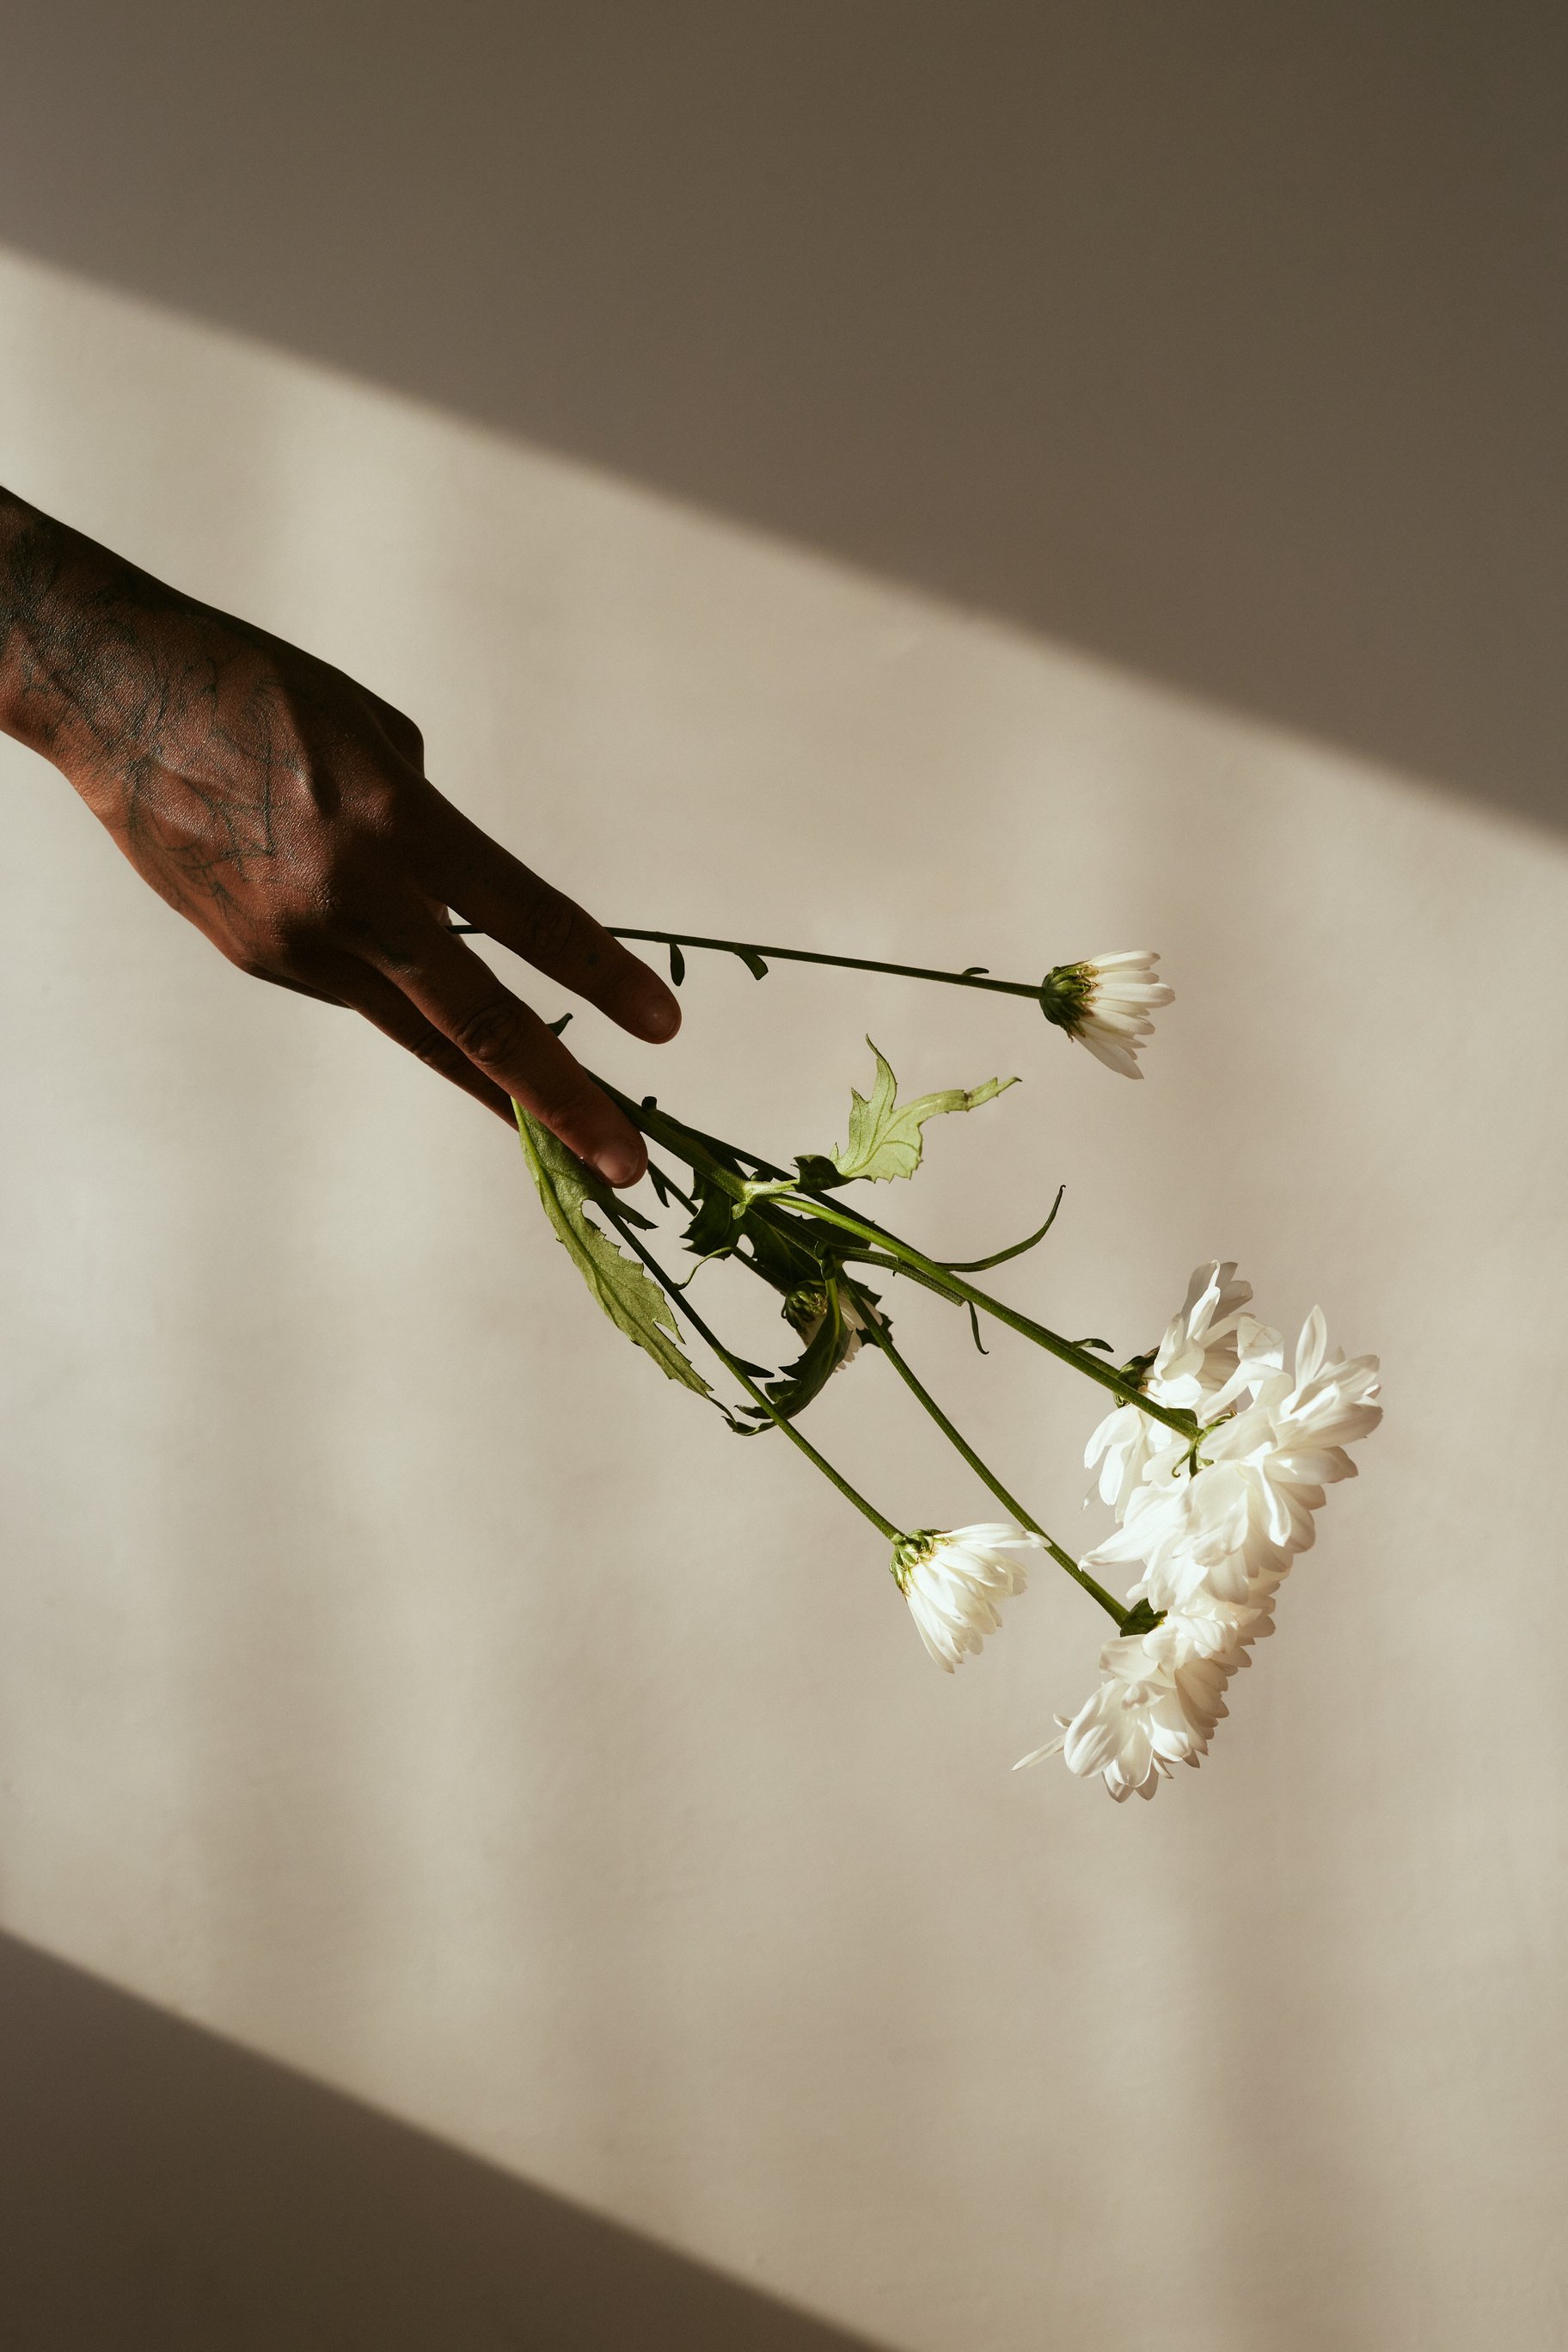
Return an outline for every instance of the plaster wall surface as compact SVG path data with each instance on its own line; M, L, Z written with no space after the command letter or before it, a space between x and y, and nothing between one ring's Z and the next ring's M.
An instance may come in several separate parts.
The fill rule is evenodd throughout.
M10 2168L26 2182L55 2116L62 2192L10 2237L6 2263L36 2346L437 2342L460 2266L464 2343L823 2345L963 2352L1535 2349L1561 2334L1563 1711L1557 1701L1568 851L1552 824L1142 674L1045 632L14 248L0 257L0 469L11 485L165 575L334 659L420 719L434 776L482 824L605 918L1032 975L1074 953L1155 944L1178 992L1134 1087L1068 1048L1023 1003L692 957L678 1043L640 1048L579 1007L573 1040L624 1085L778 1155L834 1140L875 1039L919 1089L1017 1071L1026 1084L933 1136L902 1222L944 1256L998 1247L1068 1190L1048 1244L996 1282L1060 1328L1151 1345L1200 1257L1236 1255L1274 1322L1323 1305L1334 1339L1384 1355L1388 1418L1331 1505L1203 1770L1126 1810L1060 1770L1008 1771L1091 1686L1100 1621L1066 1580L1041 1574L983 1658L948 1680L924 1659L869 1534L773 1440L740 1445L595 1316L502 1131L357 1022L242 979L142 887L51 770L0 742L7 850L0 873L0 1911L12 1938ZM900 1329L972 1437L1074 1544L1105 1525L1080 1507L1094 1392L1005 1334L982 1363L957 1318L911 1294ZM909 1523L988 1516L984 1491L927 1446L880 1365L860 1362L815 1412L820 1442ZM426 2285L388 2308L376 2131L429 2135L397 2172L400 2253ZM747 1349L774 1347L754 1302L711 1276ZM291 2256L254 2224L286 2192ZM127 2152L97 2206L90 2152Z

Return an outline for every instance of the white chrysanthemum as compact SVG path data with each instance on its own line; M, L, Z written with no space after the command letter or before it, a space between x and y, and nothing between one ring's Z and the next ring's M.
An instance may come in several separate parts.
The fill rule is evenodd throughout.
M1245 1324L1250 1333L1263 1329L1246 1311L1253 1296L1250 1283L1237 1279L1236 1261L1212 1261L1194 1268L1183 1307L1167 1328L1148 1374L1148 1393L1164 1406L1199 1411L1224 1389L1237 1371L1240 1354L1239 1335Z
M1218 1264L1195 1273L1186 1306L1161 1347L1170 1381L1190 1384L1183 1400L1206 1422L1224 1415L1203 1437L1195 1472L1182 1444L1149 1443L1131 1491L1126 1475L1137 1450L1118 1412L1102 1424L1090 1449L1105 1453L1122 1525L1082 1562L1093 1573L1136 1562L1143 1571L1128 1598L1164 1615L1157 1626L1111 1641L1101 1654L1103 1683L1073 1717L1058 1717L1064 1738L1021 1760L1025 1765L1058 1751L1075 1774L1100 1773L1119 1802L1133 1792L1149 1799L1179 1760L1196 1766L1225 1708L1224 1690L1256 1641L1271 1631L1274 1598L1295 1557L1311 1547L1328 1486L1356 1474L1347 1449L1381 1422L1377 1359L1329 1350L1322 1312L1315 1308L1301 1329L1289 1371L1279 1337L1241 1309L1249 1292Z
M1080 1778L1100 1774L1119 1803L1133 1793L1151 1800L1179 1761L1196 1769L1218 1721L1228 1713L1224 1694L1233 1675L1248 1664L1250 1645L1272 1631L1272 1594L1259 1594L1246 1607L1216 1602L1207 1594L1191 1614L1172 1613L1149 1632L1113 1638L1101 1652L1102 1684L1074 1717L1057 1717L1063 1737L1019 1760L1018 1770L1060 1752L1068 1769Z
M1245 1342L1250 1362L1261 1341L1279 1340L1246 1311L1252 1296L1250 1285L1237 1278L1236 1263L1212 1261L1194 1269L1184 1306L1169 1325L1146 1374L1145 1390L1155 1402L1210 1418L1240 1368ZM1086 1467L1100 1464L1097 1485L1100 1497L1121 1516L1142 1480L1155 1474L1152 1466L1169 1455L1173 1464L1185 1450L1181 1434L1129 1403L1110 1413L1091 1435L1084 1455Z
M1152 1013L1173 1002L1173 991L1154 975L1159 955L1152 950L1118 952L1054 968L1041 983L1040 1001L1046 1018L1085 1046L1109 1067L1134 1079L1142 1076L1136 1057L1153 1027Z
M1086 1468L1100 1467L1091 1490L1121 1515L1142 1487L1151 1463L1163 1454L1183 1449L1181 1433L1152 1419L1135 1405L1128 1404L1117 1408L1094 1429L1083 1455Z
M923 1530L899 1538L894 1547L892 1573L910 1606L918 1631L929 1653L944 1671L952 1671L969 1654L978 1653L985 1636L1000 1628L999 1601L1026 1588L1026 1571L1015 1555L1041 1549L1040 1538L1004 1523L978 1525L948 1532Z

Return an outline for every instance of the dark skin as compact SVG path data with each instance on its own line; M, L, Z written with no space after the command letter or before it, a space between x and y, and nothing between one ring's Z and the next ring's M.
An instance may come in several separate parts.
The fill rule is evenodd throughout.
M419 729L380 697L308 653L179 593L0 488L0 729L58 765L144 879L241 969L256 977L355 1012L510 1124L514 1097L614 1184L634 1183L647 1166L642 1139L544 1024L447 926L450 908L641 1038L662 1043L679 1027L679 1006L664 982L583 910L471 824L426 777Z

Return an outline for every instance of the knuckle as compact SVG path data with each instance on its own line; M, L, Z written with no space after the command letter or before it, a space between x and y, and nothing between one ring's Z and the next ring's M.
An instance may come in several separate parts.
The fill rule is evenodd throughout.
M365 773L357 783L353 805L354 831L360 838L379 842L396 841L408 832L412 815L410 790L405 779L379 768Z
M466 1057L458 1048L437 1032L432 1030L411 1041L411 1049L421 1063L440 1076L450 1078L458 1076L464 1072Z
M323 934L331 928L331 893L323 890L308 906L293 906L279 909L268 923L263 950L271 963L290 969L306 960L321 942Z
M300 946L310 938L341 940L350 929L351 887L348 876L334 860L316 877L311 891L310 907L289 919L289 932Z
M468 1059L485 1069L497 1068L514 1059L524 1042L524 1026L519 1008L507 1000L497 998L472 1009L459 1020L455 1032L456 1041Z
M575 942L583 921L581 908L562 894L547 887L530 908L525 922L529 957L542 961L557 961L567 955Z
M370 699L382 730L396 752L412 765L423 766L424 739L419 726L405 714L380 696L371 695Z
M320 925L312 913L305 909L285 908L272 910L264 919L247 924L242 938L224 950L232 962L248 976L265 978L296 974L310 959L314 949L320 945Z

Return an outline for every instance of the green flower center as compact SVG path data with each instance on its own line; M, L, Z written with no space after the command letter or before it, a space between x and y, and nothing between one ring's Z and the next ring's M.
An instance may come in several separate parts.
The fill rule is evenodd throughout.
M914 1569L933 1556L942 1538L940 1531L927 1529L901 1535L895 1541L892 1553L891 1572L901 1592L907 1592L910 1577Z
M1070 1035L1077 1035L1094 999L1098 976L1091 965L1080 962L1053 968L1042 982L1039 994L1042 1012L1048 1022L1062 1028Z
M828 1311L828 1297L825 1287L802 1286L788 1293L784 1299L783 1310L784 1317L801 1337L807 1338L820 1323Z

